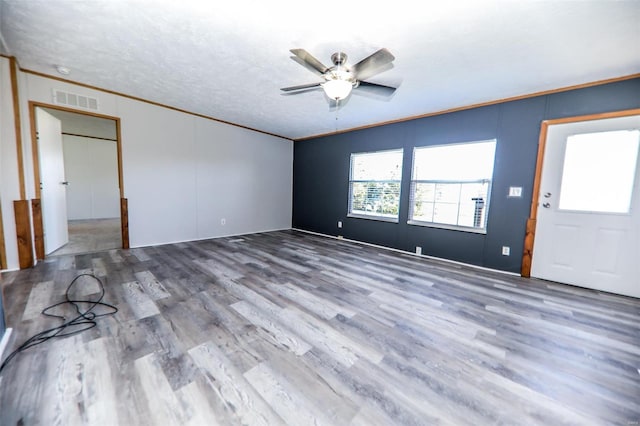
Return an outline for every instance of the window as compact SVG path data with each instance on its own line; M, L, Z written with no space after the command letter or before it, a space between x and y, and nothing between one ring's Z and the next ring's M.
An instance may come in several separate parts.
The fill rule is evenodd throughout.
M409 224L423 225L457 229L472 230L476 232L485 232L494 163L496 140L438 146L418 147L414 149L410 202Z
M616 213L629 213L637 163L638 151L640 144L640 131L636 130L613 131L572 135L567 138L566 145L559 203L559 209L564 210L603 212Z
M350 175L349 216L378 219L398 222L400 188L401 184L403 149L396 150L372 152L368 153L352 153L351 158Z

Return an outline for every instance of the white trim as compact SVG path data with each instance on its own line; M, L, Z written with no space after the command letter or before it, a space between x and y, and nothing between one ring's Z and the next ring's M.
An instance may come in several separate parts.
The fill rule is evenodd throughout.
M408 251L393 248L370 243L356 240L348 239L341 236L334 236L306 230L295 228L290 228L293 230L315 235L356 243L382 249L410 255L421 258L425 258L454 264L473 268L481 270L500 273L508 275L520 277L522 275L512 272L506 271L470 264L449 259L420 254L421 255Z
M451 230L470 233L483 234L487 234L486 228L476 228L464 226L456 225L450 225L433 222L420 221L416 220L408 220L407 223L408 225L435 228Z
M390 217L378 215L369 215L353 213L349 213L346 217L354 218L380 221L394 223L399 223L399 221L398 217Z

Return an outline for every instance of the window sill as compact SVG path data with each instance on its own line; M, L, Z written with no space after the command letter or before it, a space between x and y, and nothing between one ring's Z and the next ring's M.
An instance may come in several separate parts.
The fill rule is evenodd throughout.
M347 217L354 218L371 220L378 221L386 222L397 223L399 222L398 218L394 218L381 216L353 214L348 214Z
M483 234L487 234L486 228L476 228L460 226L443 224L428 222L411 220L407 221L408 226L409 225L428 227L458 231L470 233Z

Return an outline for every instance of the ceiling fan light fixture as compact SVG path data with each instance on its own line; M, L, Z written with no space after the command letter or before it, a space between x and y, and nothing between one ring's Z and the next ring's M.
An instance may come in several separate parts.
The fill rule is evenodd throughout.
M336 100L340 100L344 99L348 97L353 87L352 82L346 80L338 79L332 79L334 80L329 80L322 84L322 86L327 96L331 99Z
M324 81L282 88L281 90L290 94L301 93L321 87L329 99L335 101L343 100L349 97L352 90L364 86L368 92L373 91L388 97L394 93L397 88L367 81L365 80L392 67L392 63L395 58L387 49L382 48L352 66L347 65L347 54L340 52L334 53L331 57L333 67L327 67L321 62L304 49L293 49L289 51L295 55L295 60L322 77Z

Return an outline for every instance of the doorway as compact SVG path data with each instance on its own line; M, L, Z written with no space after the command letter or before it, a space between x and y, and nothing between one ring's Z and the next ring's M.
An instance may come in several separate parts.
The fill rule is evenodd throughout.
M84 113L55 106L31 103L32 131L34 135L34 170L36 186L36 198L32 203L36 252L38 259L50 256L85 253L120 248L128 248L128 225L126 201L122 196L122 181L119 119L111 117Z
M640 115L621 114L602 117L587 117L543 123L544 142L541 135L542 165L535 207L535 243L532 254L531 276L543 279L640 298L640 267L637 261L640 255Z

